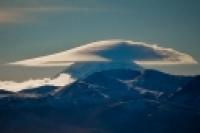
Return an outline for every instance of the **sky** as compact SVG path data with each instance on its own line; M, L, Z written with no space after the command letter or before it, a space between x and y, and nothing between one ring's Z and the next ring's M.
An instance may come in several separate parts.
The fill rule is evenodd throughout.
M83 0L11 0L1 0L0 3L0 80L10 80L21 81L30 78L34 78L45 77L51 75L55 75L65 67L38 68L10 66L4 65L10 62L51 54L72 48L95 41L110 39L125 39L150 43L156 43L163 47L172 48L182 52L187 53L194 57L200 63L200 2L199 0ZM199 65L181 65L177 66L173 66L166 68L176 73L189 73L200 74L200 69ZM167 66L159 66L163 68Z

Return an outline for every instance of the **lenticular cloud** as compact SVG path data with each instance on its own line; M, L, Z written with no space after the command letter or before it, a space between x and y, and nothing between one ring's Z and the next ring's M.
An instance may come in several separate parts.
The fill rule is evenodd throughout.
M38 67L59 66L70 66L75 63L78 62L101 61L124 62L134 62L138 64L151 64L153 65L158 64L156 65L163 64L196 64L197 62L190 55L176 51L176 50L169 48L165 48L158 46L154 44L149 44L142 42L137 42L126 40L107 40L105 41L100 41L91 43L69 50L54 54L46 56L20 61L14 62L8 64L17 65Z

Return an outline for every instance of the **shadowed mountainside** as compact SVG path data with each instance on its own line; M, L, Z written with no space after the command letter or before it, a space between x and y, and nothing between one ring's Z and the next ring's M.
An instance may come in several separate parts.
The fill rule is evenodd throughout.
M93 74L72 84L62 88L52 88L45 87L36 91L32 90L26 90L0 99L0 125L1 133L14 133L18 132L23 133L45 133L43 132L54 133L58 132L62 133L66 132L87 133L119 133L123 132L130 133L134 132L141 133L149 132L150 133L167 133L171 132L176 133L195 133L200 130L199 128L200 118L200 111L199 104L196 104L199 99L199 76L195 77L177 76L167 74L153 70L147 70L141 71L125 69L115 69L93 73ZM24 91L26 94L39 93L41 95L34 96L24 95Z

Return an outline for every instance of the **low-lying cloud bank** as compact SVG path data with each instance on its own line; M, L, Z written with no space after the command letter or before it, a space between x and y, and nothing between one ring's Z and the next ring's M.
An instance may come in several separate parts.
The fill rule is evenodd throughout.
M75 81L75 79L73 79L70 75L66 74L60 74L58 77L54 78L48 78L33 80L28 80L23 82L7 81L0 81L0 89L16 92L24 89L29 89L38 87L43 86L59 86L57 87L65 86Z

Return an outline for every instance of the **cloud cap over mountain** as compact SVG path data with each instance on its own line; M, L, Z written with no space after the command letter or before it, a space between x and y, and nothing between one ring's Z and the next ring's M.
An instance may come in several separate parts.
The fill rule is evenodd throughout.
M107 40L94 42L62 52L46 56L14 62L9 64L15 65L30 66L38 67L59 66L69 66L77 62L100 61L126 62L134 62L138 64L154 64L152 65L159 64L196 64L197 62L193 57L187 54L183 53L180 52L170 48L165 48L158 46L154 44L149 44L142 42L136 42L128 40L114 39L116 40Z

